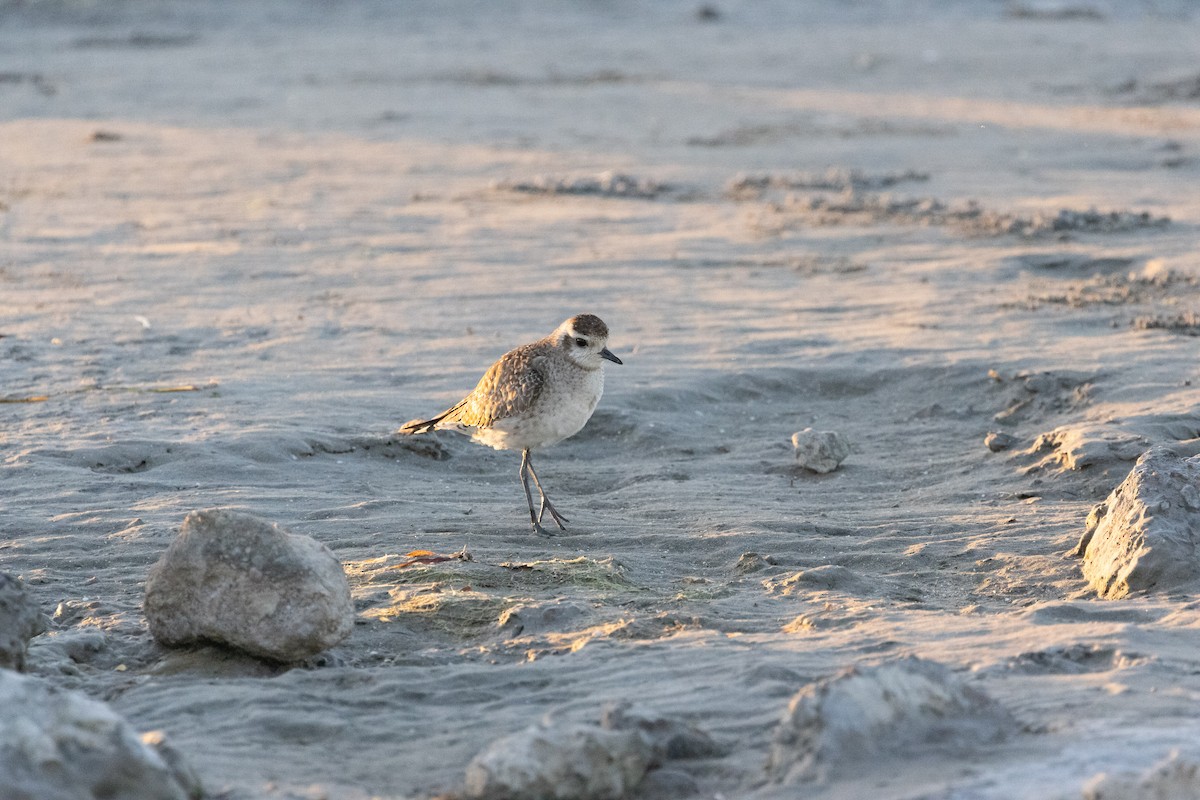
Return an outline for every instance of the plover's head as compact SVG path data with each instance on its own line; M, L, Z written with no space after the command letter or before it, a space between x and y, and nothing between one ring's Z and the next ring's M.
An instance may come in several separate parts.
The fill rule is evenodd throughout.
M556 342L573 362L586 369L596 369L602 366L604 359L620 365L624 363L607 349L608 329L604 322L597 316L589 314L581 314L564 321L555 332L554 337Z

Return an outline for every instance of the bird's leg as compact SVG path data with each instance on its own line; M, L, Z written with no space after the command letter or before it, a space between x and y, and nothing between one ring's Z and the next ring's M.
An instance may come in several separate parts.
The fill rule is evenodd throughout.
M539 481L532 467L529 449L523 449L522 454L522 460L520 470L520 475L527 501L532 526L537 533L544 536L553 535L545 530L541 524L541 520L547 508L548 503ZM531 474L533 477L541 498L541 507L538 513L534 511L528 480ZM558 514L551 505L550 512L561 530L565 530Z
M540 523L546 511L549 511L554 521L561 530L565 531L566 529L563 523L569 521L556 510L548 498L533 467L528 448L524 452L523 460L527 466L528 474L532 476L541 498L541 506L537 518L537 522ZM531 510L532 513L532 504L530 504Z
M535 530L542 535L550 535L541 527L539 515L534 511L531 493L528 481L529 474L532 472L529 461L529 450L525 448L522 452L522 459L519 473L525 494L532 524ZM540 486L538 491L541 492Z

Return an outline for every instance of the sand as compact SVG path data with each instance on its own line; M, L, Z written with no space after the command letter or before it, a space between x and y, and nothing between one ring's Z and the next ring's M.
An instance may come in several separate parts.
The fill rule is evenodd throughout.
M1200 111L1196 98L1200 14L1191 3L719 3L567 3L44 2L0 3L0 568L22 576L57 624L31 644L30 671L108 702L140 730L163 729L220 798L421 798L459 790L467 762L490 742L541 719L594 720L605 701L635 700L701 727L725 747L722 756L681 763L697 798L1069 798L1100 772L1143 772L1175 750L1200 755L1200 608L1190 593L1098 601L1070 556L1087 515L1152 443L1199 451ZM152 641L140 611L145 577L190 510L212 506L248 511L326 543L347 567L360 618L349 640L312 663L288 670L212 649L167 651ZM845 668L909 656L941 662L1014 715L1023 733L963 755L876 759L851 774L798 787L765 782L771 735L792 694ZM394 428L457 400L497 356L583 311L602 316L619 357L593 421L577 436L539 454L538 470L570 530L549 540L530 534L515 456L448 434L400 442ZM805 428L843 433L855 447L837 471L820 476L795 467L790 437ZM411 550L453 554L466 548L473 559L400 567ZM990 431L1016 439L997 453L983 444Z

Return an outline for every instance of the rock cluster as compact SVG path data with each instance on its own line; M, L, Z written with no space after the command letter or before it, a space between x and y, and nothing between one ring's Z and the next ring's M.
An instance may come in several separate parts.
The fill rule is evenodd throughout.
M174 542L147 576L144 610L153 637L166 646L178 646L205 641L229 646L266 659L287 663L313 656L347 638L353 626L354 612L349 586L340 562L325 546L307 536L298 535L253 516L225 509L190 512Z

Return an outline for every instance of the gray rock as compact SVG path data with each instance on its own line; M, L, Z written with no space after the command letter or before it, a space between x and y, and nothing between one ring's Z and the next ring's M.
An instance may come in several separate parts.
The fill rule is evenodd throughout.
M984 444L991 452L1000 452L1012 448L1017 442L1017 438L1005 432L989 432L985 437Z
M648 708L625 701L608 703L602 710L601 726L607 730L632 731L638 734L652 753L652 765L657 766L668 760L712 757L720 754L721 750L706 732L682 720L662 715Z
M496 740L470 762L466 772L465 796L479 800L619 800L638 786L652 763L653 754L637 732L630 730L608 730L588 724L542 723Z
M105 652L108 648L110 636L107 632L98 628L82 628L53 631L37 638L30 645L29 652L30 662L35 665L38 673L44 675L51 671L67 675L79 675L78 665L94 663L99 655Z
M25 667L28 643L31 638L47 630L47 618L29 594L22 581L15 576L0 571L0 667L22 671Z
M807 428L792 435L792 439L796 460L799 466L818 473L827 473L835 470L851 451L850 443L842 434L831 431L816 431L811 428Z
M1084 785L1082 793L1083 800L1194 800L1200 796L1200 764L1196 760L1182 757L1177 751L1139 775L1127 774L1099 774Z
M741 554L737 562L734 567L734 572L739 575L744 575L759 571L768 567L776 564L775 559L771 556L763 556L756 552L746 552Z
M775 732L766 770L770 779L782 783L825 779L835 776L861 772L864 764L883 753L916 755L938 750L954 754L1002 739L1020 728L1009 714L985 694L969 686L943 665L915 658L908 658L870 668L852 668L835 677L810 684L792 698Z
M140 738L130 725L109 707L78 692L60 690L41 679L0 669L0 762L0 796L8 800L91 800L104 797L125 800L187 800L204 796L194 774L173 749L171 763ZM168 748L159 733L150 737Z
M1133 592L1194 586L1200 579L1200 562L1196 554L1200 536L1200 456L1184 459L1165 447L1155 447L1143 454L1123 482L1089 514L1084 533L1074 553L1083 558L1082 571L1089 584L1101 598L1119 599Z
M1041 457L1041 466L1062 471L1079 471L1088 470L1094 473L1103 473L1119 468L1123 471L1126 463L1136 461L1146 450L1149 443L1145 436L1135 433L1114 428L1103 423L1079 423L1057 427L1052 431L1040 434L1026 452L1029 456Z
M666 768L651 770L638 786L637 797L641 800L681 800L699 795L701 790L698 781L690 774L677 769Z
M203 641L226 645L259 657L282 662L297 661L316 654L346 639L354 625L354 611L349 586L340 562L323 544L247 514L218 509L192 512L187 516L177 537L147 577L144 611L153 637L165 646L181 646Z
M189 800L198 800L206 795L199 775L183 755L167 738L165 732L157 730L144 733L140 738L143 744L160 757L176 781L184 791Z

